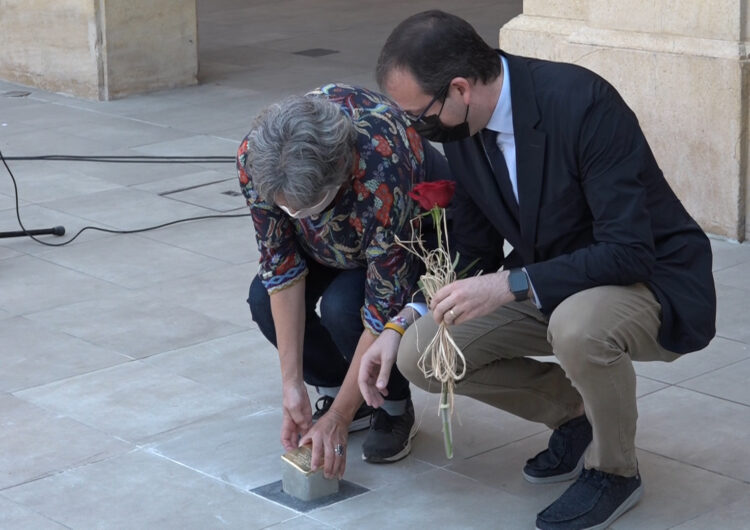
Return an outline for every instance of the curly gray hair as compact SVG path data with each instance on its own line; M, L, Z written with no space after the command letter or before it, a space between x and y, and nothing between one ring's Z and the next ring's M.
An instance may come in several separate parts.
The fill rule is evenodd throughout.
M298 209L308 207L322 199L324 191L342 184L350 176L354 159L354 146L357 133L350 117L335 103L323 97L307 95L289 97L264 109L254 121L248 136L248 148L245 169L252 179L254 187L260 198L268 202L275 202L281 195L291 208Z

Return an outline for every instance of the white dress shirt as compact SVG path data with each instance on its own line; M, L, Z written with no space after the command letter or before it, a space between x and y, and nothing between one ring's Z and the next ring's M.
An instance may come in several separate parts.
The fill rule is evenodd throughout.
M512 115L510 74L507 59L501 55L503 78L501 90L496 106L486 128L497 133L497 145L504 157L516 202L519 203L516 157L516 150ZM535 289L529 277L529 283L533 293L533 301L537 308L541 309Z
M512 116L511 95L510 78L508 64L506 58L501 56L503 75L503 79L501 91L499 98L493 113L486 127L488 129L497 132L497 145L502 153L506 163L514 195L518 203L518 192L516 162L516 150Z

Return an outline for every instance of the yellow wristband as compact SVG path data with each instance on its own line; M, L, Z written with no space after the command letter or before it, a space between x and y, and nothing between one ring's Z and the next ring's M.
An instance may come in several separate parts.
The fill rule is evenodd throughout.
M386 329L391 329L399 333L399 335L403 336L405 332L405 328L404 328L393 322L387 322L384 327L384 331Z

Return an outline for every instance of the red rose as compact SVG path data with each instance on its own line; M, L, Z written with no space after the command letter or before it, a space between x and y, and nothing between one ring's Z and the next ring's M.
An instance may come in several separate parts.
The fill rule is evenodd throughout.
M455 192L455 182L448 180L440 180L432 182L424 182L415 185L409 194L424 210L431 210L433 207L446 208L449 204Z

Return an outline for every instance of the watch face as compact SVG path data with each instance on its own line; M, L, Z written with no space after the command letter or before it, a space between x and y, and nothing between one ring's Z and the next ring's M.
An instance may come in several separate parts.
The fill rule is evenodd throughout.
M511 292L515 295L517 300L523 300L527 298L529 286L528 280L526 275L522 270L518 269L516 270L512 270L509 275L509 285Z
M525 273L519 270L515 270L510 273L509 277L509 281L510 291L514 292L528 288Z

